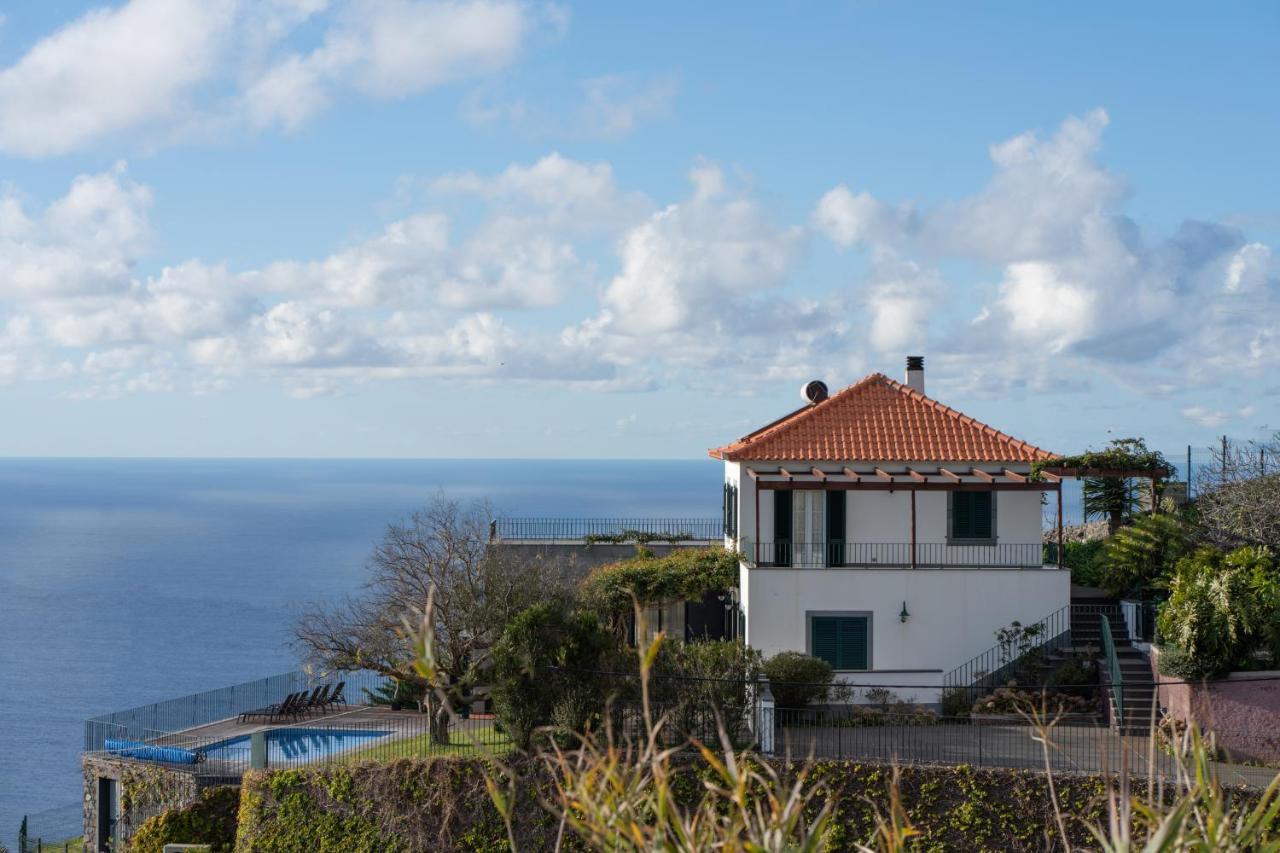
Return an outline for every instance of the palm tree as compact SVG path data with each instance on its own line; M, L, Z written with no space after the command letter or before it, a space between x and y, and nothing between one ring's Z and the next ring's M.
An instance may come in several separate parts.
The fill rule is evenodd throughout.
M1083 480L1083 510L1086 519L1107 518L1109 535L1114 535L1124 523L1131 519L1137 512L1140 506L1140 493L1133 480L1119 477L1096 477Z

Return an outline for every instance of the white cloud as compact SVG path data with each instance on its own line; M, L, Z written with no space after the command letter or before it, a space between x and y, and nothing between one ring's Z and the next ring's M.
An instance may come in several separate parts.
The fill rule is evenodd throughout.
M814 227L841 248L855 247L939 267L957 262L973 267L979 280L961 290L953 281L918 290L908 287L894 292L912 294L911 317L940 313L944 304L977 303L971 323L955 326L936 354L969 364L970 385L1015 384L1043 386L1072 381L1083 372L1103 372L1143 391L1166 393L1181 381L1201 382L1229 371L1257 371L1267 364L1280 367L1275 263L1268 245L1246 242L1240 231L1211 223L1188 222L1169 238L1149 238L1120 211L1127 192L1123 182L1097 161L1108 116L1099 110L1068 119L1049 137L1026 132L990 148L993 173L987 184L973 195L923 208L906 203L895 205L839 184L821 198L812 215ZM896 317L906 309L898 302L876 303L873 263L871 307ZM911 339L886 333L884 344L901 345Z
M235 3L230 0L132 0L119 8L97 8L37 42L19 61L0 72L0 150L26 156L44 156L72 151L109 134L179 117L193 88L214 75L232 22Z
M1179 410L1181 415L1191 421L1203 427L1210 428L1218 428L1227 422L1229 416L1224 412L1215 410L1199 405L1183 407Z
M229 129L278 127L287 130L298 128L347 92L383 100L407 97L458 80L488 75L514 63L535 30L564 27L564 13L510 0L341 0L322 21L319 46L300 49L307 36L302 25L318 18L328 4L318 0L132 0L117 8L96 9L36 42L18 61L0 72L0 151L37 158L82 149L114 134L147 132L146 144Z
M728 192L722 170L710 164L701 164L689 172L695 193L686 201L668 206L622 236L619 243L621 270L608 285L602 299L610 327L626 335L645 335L686 329L701 318L726 314L725 307L750 293L782 285L798 257L805 236L799 227L775 227L755 200Z
M587 140L602 139L615 140L629 135L642 126L669 117L680 91L680 74L669 71L655 74L617 73L585 78L578 82L579 96L570 103L559 97L541 98L511 94L501 82L486 81L468 94L460 105L460 114L466 121L479 126L501 124L539 140Z
M869 339L873 347L882 353L900 355L906 351L922 352L927 339L930 316L935 305L945 294L945 284L936 271L924 268L916 262L901 260L886 251L881 251L874 262L868 286L867 303L869 311Z
M640 192L623 192L617 185L611 165L603 162L589 163L573 160L554 152L527 166L514 162L496 176L481 176L474 172L446 174L429 183L430 191L442 195L475 196L514 215L539 216L558 229L573 231L594 231L600 229L615 229L632 223L650 212L652 205Z
M914 350L929 354L936 379L978 392L1080 390L1103 378L1152 397L1203 389L1183 416L1208 426L1241 406L1225 398L1234 383L1262 381L1280 368L1280 277L1272 248L1222 224L1189 222L1167 237L1147 237L1119 211L1119 184L1096 163L1101 117L1072 122L1046 140L1024 135L993 149L993 179L977 194L930 207L883 202L839 185L821 199L806 226L777 220L758 197L712 161L695 162L684 198L656 201L621 186L609 163L578 161L555 153L490 174L464 172L404 181L399 214L365 237L312 257L284 258L243 270L194 257L154 269L150 190L130 179L124 166L74 179L63 196L41 207L11 190L0 196L0 382L74 379L81 397L171 388L207 394L249 375L268 377L297 397L342 392L355 383L428 376L479 382L560 382L591 390L648 390L669 382L715 393L745 393L771 382L848 377ZM845 280L815 282L804 260L811 228L848 250L866 252L866 271ZM1003 249L986 229L964 221L962 210L1014 221L1007 207L1035 209ZM1063 213L1042 200L1067 195Z
M590 135L608 138L617 138L630 134L639 125L668 115L679 90L679 78L673 73L646 79L632 75L608 75L584 81L584 99L579 120L584 131Z

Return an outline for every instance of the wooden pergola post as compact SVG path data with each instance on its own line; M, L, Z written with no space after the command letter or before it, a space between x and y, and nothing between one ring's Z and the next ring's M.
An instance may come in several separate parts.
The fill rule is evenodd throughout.
M751 565L758 565L761 546L760 519L760 486L753 476L752 484L754 496L755 524L753 531L754 548L754 552L751 556Z
M1059 481L1057 491L1057 565L1058 569L1063 569L1063 504L1061 483Z
M910 492L911 514L911 569L917 568L917 536L916 513L916 490L911 488Z

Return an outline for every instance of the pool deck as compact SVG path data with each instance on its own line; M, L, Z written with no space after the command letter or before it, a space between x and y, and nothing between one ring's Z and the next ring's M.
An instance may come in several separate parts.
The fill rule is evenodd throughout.
M241 722L236 718L230 718L168 734L156 739L154 743L164 746L197 747L250 735L255 732L282 729L330 729L387 730L400 737L412 736L423 732L424 716L416 711L396 711L386 707L370 706L341 706L329 712L273 721L252 719Z

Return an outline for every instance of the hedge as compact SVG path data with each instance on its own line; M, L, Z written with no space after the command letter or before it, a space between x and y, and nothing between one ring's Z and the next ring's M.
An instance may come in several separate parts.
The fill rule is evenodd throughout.
M482 760L406 760L386 764L340 765L273 772L255 771L245 777L237 849L262 853L317 851L502 851L508 850L504 825L485 792ZM1044 775L1034 771L987 768L910 766L901 768L900 787L904 806L921 835L915 839L920 850L1041 850L1054 845L1054 818ZM876 808L887 812L890 766L828 761L815 764L812 779L828 785L835 810L835 822L825 850L852 850L871 839ZM516 840L520 850L553 849L558 825L539 805L536 797L552 795L550 780L539 768L526 763L517 770L522 777L513 811ZM1105 822L1105 782L1097 775L1064 775L1054 777L1074 846L1093 846L1088 826ZM681 796L700 797L703 788L692 765L676 781L675 789ZM569 837L564 849L583 849ZM1141 781L1134 780L1135 796L1143 791Z
M197 800L186 806L169 810L145 820L129 842L128 848L131 853L162 853L166 844L209 844L214 853L228 853L233 849L235 841L240 789L232 786L205 789Z

